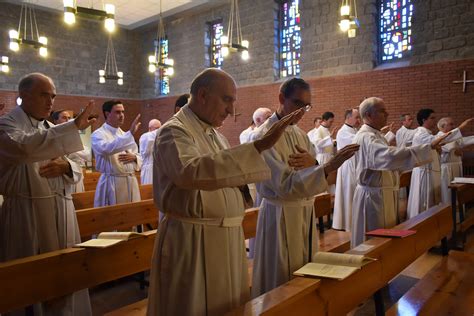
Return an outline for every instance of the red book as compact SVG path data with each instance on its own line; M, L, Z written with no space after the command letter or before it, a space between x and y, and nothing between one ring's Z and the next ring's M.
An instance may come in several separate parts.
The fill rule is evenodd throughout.
M416 233L416 231L414 230L409 230L389 229L378 229L367 232L366 233L367 236L384 237L404 238L405 237L409 236Z

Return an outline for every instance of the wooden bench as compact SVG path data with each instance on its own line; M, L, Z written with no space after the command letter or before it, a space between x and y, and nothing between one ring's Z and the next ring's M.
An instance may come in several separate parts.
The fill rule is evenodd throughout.
M93 190L79 193L72 193L73 201L76 210L94 207L95 187ZM139 187L141 198L142 200L149 199L153 199L153 188L151 184L146 185L140 185Z
M228 315L341 315L346 314L380 290L392 279L422 254L441 240L445 240L442 245L447 246L446 236L450 233L452 228L451 213L451 208L445 205L432 208L395 227L401 229L414 229L418 233L402 239L373 238L362 244L370 249L360 251L361 247L352 249L347 253L360 254L379 259L369 264L346 279L341 281L326 279L303 278L298 277L275 289L250 301L236 310L231 311Z
M450 251L449 255L445 258L417 283L393 306L389 309L385 315L389 316L402 315L474 315L474 254L456 251Z
M453 221L456 225L453 225L452 240L454 247L463 249L465 240L465 233L470 227L474 225L474 216L470 216L467 218L465 218L465 205L470 202L474 202L474 184L461 184L458 183L454 184L450 184L449 187L451 190L451 197L452 215ZM460 231L461 235L462 245L458 246L457 238ZM458 211L459 213L459 223L458 225L457 216Z

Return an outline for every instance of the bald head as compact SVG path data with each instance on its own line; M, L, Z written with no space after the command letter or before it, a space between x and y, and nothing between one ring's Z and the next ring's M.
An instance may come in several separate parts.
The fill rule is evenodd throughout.
M203 121L214 127L218 127L222 125L226 117L234 112L234 103L236 100L236 85L232 77L222 70L214 68L208 68L196 76L191 85L191 99L188 104L190 109Z
M18 87L19 94L22 100L21 107L26 113L36 119L41 120L47 118L52 110L54 99L56 96L56 89L51 78L41 73L32 73L23 77L20 81Z
M454 121L451 117L444 117L440 119L437 124L438 129L444 133L446 133L450 131L455 128Z
M253 116L253 121L256 127L258 127L262 124L270 117L272 113L270 109L262 107L254 111Z
M153 119L149 121L149 131L153 131L161 127L161 123L160 121L156 119Z

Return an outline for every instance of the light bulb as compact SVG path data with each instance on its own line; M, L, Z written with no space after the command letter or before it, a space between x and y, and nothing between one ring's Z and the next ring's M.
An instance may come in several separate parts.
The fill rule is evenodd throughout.
M12 39L19 39L19 35L18 31L14 30L10 30L9 33L9 38Z
M2 65L1 67L1 71L5 73L8 73L9 71L9 66L7 65Z
M221 39L220 40L222 45L227 44L228 44L228 37L226 36L221 36Z
M64 12L64 22L69 25L71 25L75 23L75 14L72 12Z
M39 55L42 57L47 57L48 55L48 51L46 47L40 47L39 50Z
M39 42L45 46L47 45L48 41L47 37L41 36L40 36L38 40Z
M341 20L339 24L341 31L346 32L349 30L350 26L350 20L346 19L342 19L344 20Z
M247 50L243 50L241 54L242 61L243 60L245 61L249 59L249 52Z
M341 5L340 12L341 16L346 16L350 15L350 6L348 5L343 5L342 7Z
M149 64L148 68L149 72L153 73L156 72L156 66L153 64Z
M7 64L9 61L9 60L8 56L3 56L1 57L1 61L3 64Z
M15 42L10 42L9 45L10 50L14 51L16 51L14 52L19 51L19 43Z
M149 55L148 58L148 60L150 64L152 63L156 63L156 56L154 55Z
M247 40L242 40L241 45L246 48L248 49L249 45L249 41Z
M221 52L223 57L227 57L229 54L229 48L227 46L223 46L221 49Z
M64 7L74 7L74 0L63 0L63 3Z
M106 18L104 24L105 27L108 32L110 33L114 32L115 28L115 23L114 19L110 18Z
M174 60L169 58L166 58L164 61L165 64L170 66L174 66Z
M99 70L99 76L104 77L105 75L105 70Z
M348 37L351 38L352 38L356 37L356 29L352 29L352 28L348 30Z
M119 86L120 85L123 85L123 79L121 78L119 78L117 82Z
M112 4L105 4L105 10L107 14L114 15L115 13L115 6Z
M174 75L174 68L172 67L168 68L165 69L165 73L167 76L171 76L170 77Z
M123 78L123 72L117 72L117 75L119 78Z
M99 79L99 83L103 84L104 82L105 84L105 77L102 77L102 75Z

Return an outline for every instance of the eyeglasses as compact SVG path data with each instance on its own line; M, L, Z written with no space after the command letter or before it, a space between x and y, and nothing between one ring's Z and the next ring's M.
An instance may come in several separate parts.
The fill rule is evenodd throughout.
M300 100L296 99L292 99L291 101L298 107L300 108L304 108L305 112L308 112L312 107L311 103L306 103Z

